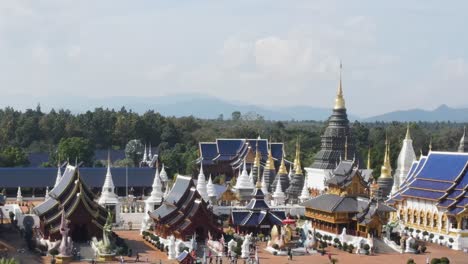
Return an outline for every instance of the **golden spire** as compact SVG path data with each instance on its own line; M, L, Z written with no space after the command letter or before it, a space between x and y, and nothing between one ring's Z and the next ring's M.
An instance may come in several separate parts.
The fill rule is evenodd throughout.
M368 150L367 165L367 169L370 170L371 168L371 149L369 146Z
M253 167L255 167L260 168L261 152L260 154L259 148L258 141L257 139L256 145L256 149L254 163Z
M300 147L299 138L296 143L296 154L294 167L296 176L297 175L301 175L303 174L301 166L300 155Z
M407 140L411 139L410 132L410 124L408 121L407 125L407 129L405 139Z
M383 178L389 178L393 177L391 175L392 170L390 162L390 148L388 140L388 139L386 136L385 147L384 162L381 168L381 173L380 177Z
M342 65L340 61L340 77L338 90L337 95L335 100L335 104L334 109L345 109L345 101L343 96L342 81Z
M348 160L348 138L346 135L345 140L345 148L344 152L345 150L344 156L344 160Z
M280 168L279 169L278 174L281 175L286 175L288 174L284 161L284 156L281 160Z
M271 148L270 146L270 149L268 151L268 157L267 164L267 168L273 171L275 171L275 167L272 155Z

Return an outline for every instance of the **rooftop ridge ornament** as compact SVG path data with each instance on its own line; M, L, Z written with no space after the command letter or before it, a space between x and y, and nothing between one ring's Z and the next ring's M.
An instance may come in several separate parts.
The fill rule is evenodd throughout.
M297 175L301 175L303 174L301 166L300 153L300 144L299 139L298 137L296 144L296 154L294 167L296 176Z
M339 84L337 94L335 101L335 104L334 109L345 109L345 102L343 94L342 81L342 64L340 60L340 69L339 80Z
M410 124L408 121L407 126L407 128L405 138L406 140L411 139L410 130Z

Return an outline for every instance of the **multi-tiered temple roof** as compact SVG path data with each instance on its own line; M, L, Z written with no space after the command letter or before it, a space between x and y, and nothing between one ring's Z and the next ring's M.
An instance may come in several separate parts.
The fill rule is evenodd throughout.
M173 234L177 238L184 240L195 233L199 239L203 239L207 238L208 232L216 236L222 233L220 227L218 226L216 216L208 209L208 205L203 199L197 190L191 177L178 175L176 180L165 201L157 209L150 213L150 217L155 221L155 233L163 237L167 237Z
M390 199L386 202L393 204L411 198L436 202L439 210L441 210L449 215L457 215L466 211L468 203L468 153L446 152L429 152L428 156L414 162L405 180L402 184L399 191Z
M39 216L41 223L41 230L45 237L51 237L57 239L61 236L59 231L62 208L65 210L66 218L70 221L69 228L70 226L73 241L88 241L93 237L101 238L102 234L102 229L106 221L107 214L107 210L96 202L94 195L80 177L80 172L76 167L68 165L57 186L52 189L49 193L49 198L34 208L34 212Z

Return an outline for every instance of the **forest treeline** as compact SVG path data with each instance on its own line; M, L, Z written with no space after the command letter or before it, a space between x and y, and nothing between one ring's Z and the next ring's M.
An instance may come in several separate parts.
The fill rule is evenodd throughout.
M217 138L255 138L259 136L276 141L285 142L286 157L293 158L296 140L300 140L302 155L302 164L307 166L312 163L313 157L320 147L320 136L326 127L326 122L310 121L267 121L257 114L235 112L228 119L221 116L217 119L209 120L192 117L165 117L154 111L139 114L123 108L118 110L99 108L84 113L74 114L68 110L53 110L45 114L38 105L35 109L19 111L9 107L0 110L0 166L6 167L23 166L28 164L27 153L46 152L50 154L50 162L42 165L49 166L56 163L58 159L82 160L89 166L101 166L102 162L93 160L94 149L124 149L130 140L137 139L146 144L158 147L161 159L173 173L191 174L196 170L194 161L198 156L198 141L213 141ZM379 122L371 123L361 123L356 121L351 123L354 140L364 163L369 149L371 150L371 166L379 171L383 158L385 136L387 133L391 146L391 156L394 169L407 124L398 122L388 123ZM422 151L426 155L431 141L433 150L456 150L463 132L463 124L450 122L415 122L410 124L411 134L417 155ZM116 164L133 165L128 161L116 161Z

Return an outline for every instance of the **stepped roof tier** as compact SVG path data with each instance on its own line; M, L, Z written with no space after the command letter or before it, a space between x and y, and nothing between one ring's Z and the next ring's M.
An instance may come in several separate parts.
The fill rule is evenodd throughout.
M438 152L430 151L427 157L423 157L418 161L414 162L405 180L402 184L399 191L391 198L387 200L387 203L394 204L398 202L402 202L406 199L413 198L434 202L437 202L437 208L448 215L456 216L466 211L466 206L468 203L468 153L448 152Z
M316 155L313 164L309 167L319 169L333 169L340 160L344 158L345 160L350 157L357 155L351 133L348 120L343 93L341 77L341 69L340 71L340 78L338 90L332 115L328 118L328 125L324 133L321 138L321 150Z
M250 233L251 232L256 233L254 234L261 233L268 234L273 226L274 225L282 225L282 221L287 217L284 211L271 211L268 205L265 201L265 197L264 194L260 188L256 188L252 199L244 209L232 211L231 216L231 220L232 224L236 227L237 231Z
M69 226L71 231L72 241L89 241L93 237L102 238L102 229L106 221L107 214L107 210L96 202L93 194L81 178L78 168L68 165L58 185L49 192L49 198L34 208L33 212L39 216L41 231L45 237L50 237L58 240L61 236L59 232L62 208L65 212L66 217L70 222Z
M222 231L218 225L216 216L208 209L208 205L203 199L197 190L195 185L191 177L178 175L172 188L161 206L149 214L155 223L155 233L160 236L166 238L172 234L177 238L185 240L187 236L192 236L195 232L199 239L205 240L208 236L208 232L215 236L221 235Z
M401 183L405 181L406 176L410 170L413 163L416 159L415 151L414 150L410 133L409 122L408 124L405 139L403 140L403 144L397 160L397 168L393 177L394 181L392 190L392 194L396 193L400 189Z
M288 199L292 201L296 201L298 197L301 193L304 185L305 185L305 178L303 174L301 165L300 156L300 147L299 142L297 142L296 147L295 168L296 168L293 175L291 175L291 177L290 184L286 190L286 192Z
M360 176L356 179L358 179L362 186L368 185L368 181L362 174L362 170L359 170L355 161L349 160L343 160L336 166L337 167L333 170L328 171L328 175L325 183L328 186L335 186L339 188L345 188L349 186L354 180L355 176Z

